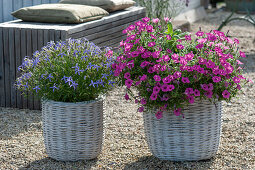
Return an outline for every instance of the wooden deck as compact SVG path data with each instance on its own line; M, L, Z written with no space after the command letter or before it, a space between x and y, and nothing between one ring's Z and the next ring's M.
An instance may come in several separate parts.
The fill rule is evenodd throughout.
M31 94L28 98L24 98L14 87L15 80L18 75L17 68L21 64L23 56L31 56L34 51L39 50L50 41L66 40L68 38L80 38L85 37L89 40L100 46L116 46L123 38L122 30L132 23L144 17L145 17L145 8L139 7L132 7L125 10L112 13L110 15L98 20L80 24L55 24L43 23L25 22L18 20L2 23L0 25L0 107L28 108L29 109L40 109L40 102L34 98Z

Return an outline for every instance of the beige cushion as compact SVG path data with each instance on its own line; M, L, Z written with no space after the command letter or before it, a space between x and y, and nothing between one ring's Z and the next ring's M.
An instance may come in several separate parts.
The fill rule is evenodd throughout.
M81 23L94 20L99 19L109 14L107 11L98 7L84 5L72 4L44 4L40 5L22 8L12 13L13 16L17 18L21 19L25 21L43 22L58 23Z
M114 12L112 11L120 10L133 6L135 3L135 1L131 0L62 0L58 3L73 4L80 4L84 5L97 6L104 9L109 12Z

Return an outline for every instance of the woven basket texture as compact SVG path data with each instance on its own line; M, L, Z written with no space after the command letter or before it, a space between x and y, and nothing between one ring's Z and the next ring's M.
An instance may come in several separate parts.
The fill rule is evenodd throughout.
M102 148L103 136L103 123L104 101L103 99L99 99L92 101L88 102L70 103L58 102L47 100L42 100L42 107L43 129L44 141L47 155L55 160L66 161L89 160L97 157L100 153Z
M175 116L173 112L164 112L161 119L156 118L155 114L151 113L143 113L145 133L146 139L149 147L153 155L157 157L162 160L181 161L194 161L208 159L216 155L219 146L221 130L221 118L222 106L220 101L215 104L211 103L206 100L196 102L183 109L184 116Z

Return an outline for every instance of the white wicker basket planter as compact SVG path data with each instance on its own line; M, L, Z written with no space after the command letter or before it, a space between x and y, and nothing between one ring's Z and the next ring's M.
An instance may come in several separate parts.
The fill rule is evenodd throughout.
M211 103L208 101L200 101L188 106L187 108L183 110L185 117L179 116L175 116L173 112L163 113L163 118L157 119L153 113L143 113L144 121L145 134L148 145L153 155L163 160L180 161L191 161L208 159L216 155L218 148L220 140L221 128L221 115L222 109L221 102L218 102L216 105Z
M74 103L57 102L48 100L42 100L42 109L43 129L44 141L46 149L48 156L54 159L62 161L68 161L87 160L95 158L100 154L102 146L103 138L103 112L104 110L103 99L93 101Z

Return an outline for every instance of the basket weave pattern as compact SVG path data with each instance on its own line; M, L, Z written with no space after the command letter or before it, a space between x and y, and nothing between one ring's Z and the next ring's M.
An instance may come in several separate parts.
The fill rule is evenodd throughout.
M44 141L46 149L48 156L54 159L64 161L68 161L87 160L92 159L97 157L101 151L102 147L103 137L103 118L104 104L103 99L88 102L70 103L58 102L46 100L42 101L42 107L43 129Z
M145 135L149 147L153 155L163 160L182 161L190 161L208 159L215 155L218 149L220 139L221 129L221 115L222 109L221 102L214 104L207 101L197 101L190 105L185 109L183 110L184 118L181 116L175 116L173 112L163 112L163 118L159 119L156 118L155 114L151 113L143 113L144 121Z

